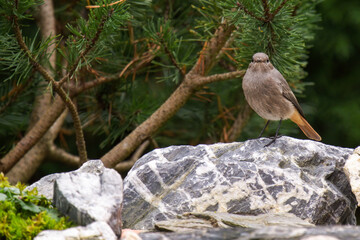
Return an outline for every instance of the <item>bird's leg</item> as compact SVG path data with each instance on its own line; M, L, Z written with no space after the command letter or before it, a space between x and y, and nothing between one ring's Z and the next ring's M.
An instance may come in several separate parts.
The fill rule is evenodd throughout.
M261 134L257 137L260 138L267 127L270 121L271 120L267 120L267 121L264 127L260 133Z
M278 133L281 125L282 119L280 119L279 124L276 131L275 135L271 141L263 147L268 147L269 146L276 141L277 137L278 138L282 136L278 136Z

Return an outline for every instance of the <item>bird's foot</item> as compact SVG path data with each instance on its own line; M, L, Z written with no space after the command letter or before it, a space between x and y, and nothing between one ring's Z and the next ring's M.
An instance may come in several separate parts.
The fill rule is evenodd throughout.
M263 146L266 147L267 147L274 143L275 143L276 139L280 138L281 137L283 136L281 135L276 135L278 136L269 137L269 139L273 139L267 144Z

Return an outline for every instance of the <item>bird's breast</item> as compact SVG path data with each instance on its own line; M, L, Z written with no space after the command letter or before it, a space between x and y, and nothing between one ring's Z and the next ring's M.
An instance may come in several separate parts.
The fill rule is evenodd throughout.
M271 76L267 74L262 74L257 71L247 71L243 79L242 85L245 97L247 101L253 110L259 115L263 118L269 120L273 120L288 119L291 115L295 109L292 103L285 98L282 94L282 91L276 80L273 80Z

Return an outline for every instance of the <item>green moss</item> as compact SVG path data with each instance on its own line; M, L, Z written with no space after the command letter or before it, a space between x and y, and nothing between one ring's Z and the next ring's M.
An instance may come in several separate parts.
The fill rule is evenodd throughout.
M60 217L59 213L52 207L51 202L43 196L39 196L36 188L30 191L25 191L25 185L19 183L14 186L10 185L3 173L0 173L0 239L33 239L40 231L48 229L61 230L72 226L72 223L64 217Z

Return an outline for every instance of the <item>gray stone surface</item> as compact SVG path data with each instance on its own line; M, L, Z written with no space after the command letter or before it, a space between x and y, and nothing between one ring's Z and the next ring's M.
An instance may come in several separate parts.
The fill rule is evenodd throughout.
M121 177L115 170L111 169L105 168L100 160L93 160L84 164L82 168L76 171L62 174L55 180L54 189L54 196L53 203L58 210L63 214L67 216L76 223L84 226L96 221L104 221L112 228L116 235L120 236L121 232L121 209L123 197L123 186Z
M279 214L284 213L291 213L302 219L314 224L355 224L355 210L357 203L355 198L351 191L349 183L342 169L346 160L353 150L345 148L331 146L308 140L301 140L288 137L282 137L269 147L263 147L270 140L265 138L236 143L190 146L172 146L167 148L155 150L140 158L124 180L124 197L123 218L124 228L145 229L153 229L156 222L175 218L179 214L187 212L225 212L242 215L257 215L267 213Z
M215 229L197 230L185 232L180 232L166 233L162 232L154 233L140 233L139 238L143 240L163 240L167 239L176 240L216 240L220 239L225 240L252 240L256 239L267 240L341 240L356 240L360 239L360 226L338 226L306 227L291 227L269 226L257 229L241 228L237 228L223 229L219 228Z
M358 202L359 205L360 203L360 147L357 147L351 155L347 160L344 167L344 171L350 183L352 192L353 192Z
M306 221L301 219L290 213L273 214L269 213L257 215L258 216L242 215L232 214L228 213L212 212L205 212L201 213L187 213L180 215L176 218L162 221L155 222L155 228L159 230L168 231L172 231L176 232L187 231L197 229L218 228L216 227L225 228L235 227L254 228L261 228L267 226L299 227L309 227L314 225Z
M53 200L54 184L55 180L60 176L61 176L61 173L57 173L55 174L51 174L46 176L42 178L38 181L27 187L24 189L29 191L35 188L36 187L38 191L39 195L44 195L47 199L52 200Z
M95 222L85 226L75 227L60 231L61 230L49 230L43 231L37 235L34 239L35 240L76 240L116 240L118 239L108 224L104 222Z

